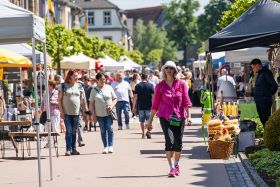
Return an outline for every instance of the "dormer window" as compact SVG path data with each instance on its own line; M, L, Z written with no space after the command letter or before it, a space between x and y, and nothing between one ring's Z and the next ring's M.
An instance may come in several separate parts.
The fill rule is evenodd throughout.
M112 24L111 21L111 12L109 11L104 11L103 13L104 21L104 25L111 25Z

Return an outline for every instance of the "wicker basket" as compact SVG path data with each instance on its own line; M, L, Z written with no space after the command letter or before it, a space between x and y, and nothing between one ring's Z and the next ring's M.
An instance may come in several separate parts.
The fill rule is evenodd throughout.
M235 142L233 141L229 141L213 140L209 140L208 142L210 154L210 157L213 159L223 159L227 160L231 157L230 156L232 153Z

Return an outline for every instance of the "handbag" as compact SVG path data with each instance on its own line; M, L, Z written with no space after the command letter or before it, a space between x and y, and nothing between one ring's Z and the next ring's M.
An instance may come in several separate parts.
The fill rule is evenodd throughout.
M42 124L45 124L47 120L47 115L46 111L43 111L40 116L39 122Z
M111 111L110 114L113 120L117 120L117 116L115 112L113 111Z
M47 120L47 115L46 111L43 111L40 116L39 122L42 124L45 124ZM50 99L51 99L54 93L53 91L50 97Z
M110 114L113 120L117 120L117 116L115 112L112 110L109 112L109 116ZM94 88L96 91L98 93L102 96L104 101L106 102L106 100L104 96L102 91L97 89L95 86Z

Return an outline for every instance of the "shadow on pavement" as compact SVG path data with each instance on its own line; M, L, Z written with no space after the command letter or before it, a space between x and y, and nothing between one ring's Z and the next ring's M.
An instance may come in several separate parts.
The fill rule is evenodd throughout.
M104 178L109 179L122 178L126 179L127 178L156 178L163 177L167 178L167 175L157 175L153 176L117 176L103 177L96 177L99 178Z
M165 156L165 151L163 150L140 150L140 154L164 154ZM183 150L182 153L183 154L189 154L187 150Z
M14 160L23 161L22 157L21 156L19 157L6 157L2 159L4 160ZM37 157L25 157L24 160L37 160ZM41 159L47 159L45 157L41 157Z
M210 163L206 164L200 164L200 167L198 167L191 170L200 171L204 173L194 174L194 176L198 176L202 178L199 182L194 182L190 184L198 186L217 187L231 187L230 182L229 183L227 172L225 171L225 167L223 163ZM216 174L219 173L219 175Z

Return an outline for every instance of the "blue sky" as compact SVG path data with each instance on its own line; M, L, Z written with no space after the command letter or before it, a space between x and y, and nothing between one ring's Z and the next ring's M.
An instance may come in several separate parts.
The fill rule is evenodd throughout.
M147 7L157 6L163 3L167 3L171 1L172 0L109 0L113 3L117 5L122 9L133 9ZM199 11L198 12L199 15L203 10L203 7L210 1L208 0L199 0L201 6Z

